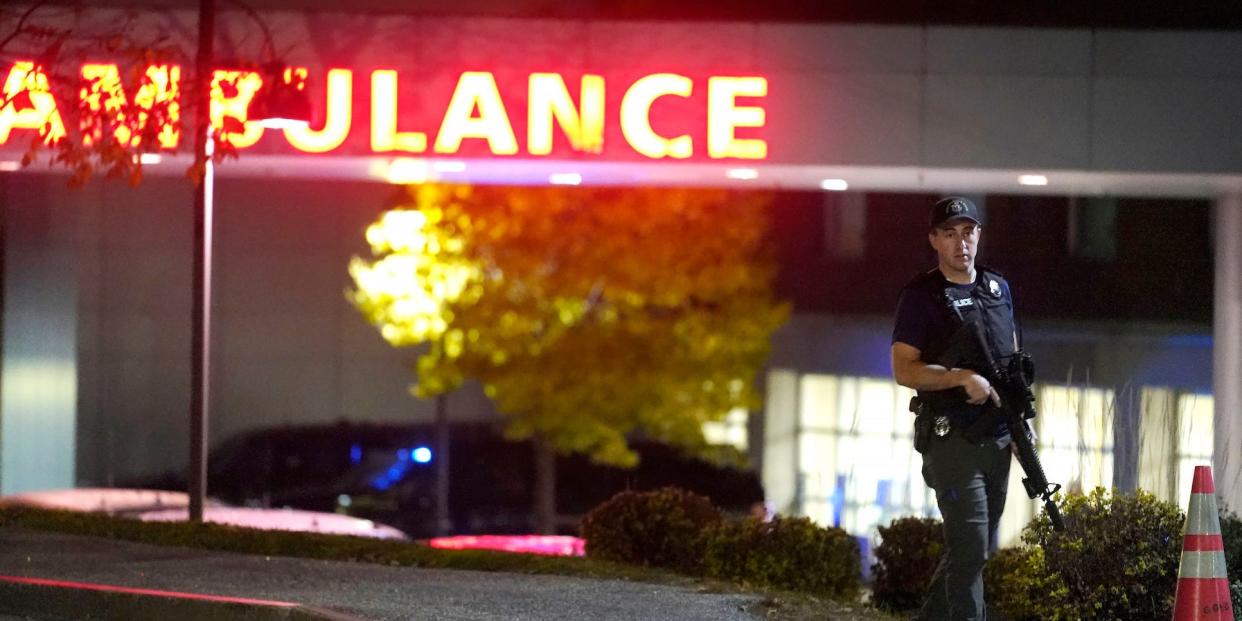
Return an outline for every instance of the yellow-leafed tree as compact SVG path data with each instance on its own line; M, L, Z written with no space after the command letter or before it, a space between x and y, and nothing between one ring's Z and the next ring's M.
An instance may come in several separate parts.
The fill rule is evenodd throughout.
M386 213L366 231L374 257L353 259L351 300L393 346L430 344L418 361L414 395L426 398L454 389L467 378L479 381L507 420L507 434L514 439L532 438L552 451L585 453L602 462L632 467L638 458L627 446L626 435L637 431L692 451L705 450L702 423L720 420L732 409L759 407L756 378L768 354L771 333L788 318L788 306L776 300L771 288L776 263L766 249L766 197L715 190L650 189L509 188L424 185L410 187L408 204ZM537 482L542 529L549 529L552 482Z

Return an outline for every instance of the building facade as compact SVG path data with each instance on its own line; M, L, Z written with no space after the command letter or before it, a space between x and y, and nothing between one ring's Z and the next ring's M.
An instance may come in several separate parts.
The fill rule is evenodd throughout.
M933 510L909 444L908 393L893 384L887 366L889 316L899 286L929 261L919 223L932 196L948 192L974 195L990 215L984 258L1011 275L1024 314L1025 339L1041 362L1039 431L1050 478L1087 490L1095 485L1144 486L1172 500L1185 496L1184 473L1192 464L1211 461L1225 501L1242 503L1242 152L1230 140L1242 127L1233 105L1242 91L1242 36L1231 33L965 27L491 19L307 12L265 15L288 62L307 67L319 125L304 135L267 131L218 170L212 441L256 426L341 420L407 420L431 417L431 406L408 397L413 354L390 349L345 301L348 259L366 248L361 232L387 205L394 183L434 180L511 184L687 185L778 190L774 223L804 235L780 234L781 292L795 301L796 316L775 338L764 411L717 432L747 442L774 507L863 532L895 515ZM113 485L184 468L189 384L190 189L177 156L149 165L141 188L99 183L72 191L58 174L13 170L31 131L14 124L0 150L4 248L3 376L0 380L0 493L80 485ZM233 15L224 20L221 57L246 54L248 20ZM454 417L495 416L481 392L466 390L450 399ZM154 11L151 18L192 33L193 14ZM1009 533L1030 514L1011 509Z

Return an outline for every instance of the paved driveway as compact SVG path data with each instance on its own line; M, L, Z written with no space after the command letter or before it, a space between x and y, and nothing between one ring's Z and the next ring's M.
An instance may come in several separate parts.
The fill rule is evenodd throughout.
M376 566L367 564L256 556L174 548L51 533L0 528L0 574L283 601L330 609L367 619L393 621L410 619L515 621L520 620L642 621L655 620L749 621L762 618L756 595L701 593L682 587L556 576Z

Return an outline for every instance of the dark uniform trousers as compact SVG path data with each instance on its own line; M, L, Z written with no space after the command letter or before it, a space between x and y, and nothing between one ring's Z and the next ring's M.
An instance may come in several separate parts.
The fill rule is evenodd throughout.
M982 570L988 557L995 554L998 548L998 529L1006 498L1011 460L1008 436L975 444L965 439L960 431L955 430L943 438L933 437L923 457L922 473L927 484L935 490L939 509L944 518L946 551L932 579L928 598L916 618L920 621L984 621L987 617L983 600Z

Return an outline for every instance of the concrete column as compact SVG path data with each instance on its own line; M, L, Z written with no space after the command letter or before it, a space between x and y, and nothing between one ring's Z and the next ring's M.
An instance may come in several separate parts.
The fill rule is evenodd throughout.
M1214 455L1214 472L1218 497L1236 512L1242 512L1242 194L1234 193L1218 199L1215 208L1215 266L1213 379L1215 432Z

